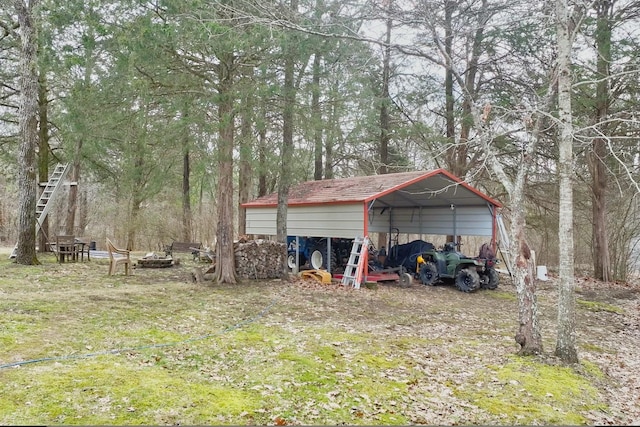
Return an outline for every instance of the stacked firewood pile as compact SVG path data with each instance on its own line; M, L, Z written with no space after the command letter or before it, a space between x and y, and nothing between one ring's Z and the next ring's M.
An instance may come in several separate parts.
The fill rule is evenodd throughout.
M234 244L236 273L239 278L250 279L272 279L281 277L284 264L286 260L286 248L284 243L266 240L247 240L241 239Z

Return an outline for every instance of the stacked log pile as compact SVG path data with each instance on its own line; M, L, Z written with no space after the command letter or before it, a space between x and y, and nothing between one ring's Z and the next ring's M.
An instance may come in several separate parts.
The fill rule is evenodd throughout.
M246 240L242 239L234 244L236 273L239 278L248 279L269 279L280 278L282 275L283 266L286 261L286 246L284 243L267 240Z

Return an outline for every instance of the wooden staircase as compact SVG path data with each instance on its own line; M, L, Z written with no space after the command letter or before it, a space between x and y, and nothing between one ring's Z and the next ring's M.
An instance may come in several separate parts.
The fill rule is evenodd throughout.
M68 163L64 164L57 164L54 169L54 170L44 188L36 205L36 237L41 228L43 223L52 206L52 201L58 193L70 167ZM11 253L9 258L15 258L17 254L17 242Z

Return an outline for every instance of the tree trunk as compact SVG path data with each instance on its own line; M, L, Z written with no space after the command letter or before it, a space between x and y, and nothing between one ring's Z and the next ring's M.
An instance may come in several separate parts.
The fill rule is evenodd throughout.
M606 121L608 114L610 98L609 88L610 69L609 65L612 61L611 48L611 37L612 31L610 17L612 5L612 0L600 0L596 2L597 18L596 43L597 53L597 85L594 117L595 125L600 135L594 138L592 144L592 150L589 154L589 164L592 180L592 213L593 219L592 224L593 239L592 252L595 278L606 282L610 280L611 269L607 228L606 202L607 184L608 179L606 169L605 160L607 153L607 142L605 138L608 133L608 127Z
M573 137L571 91L571 52L572 44L569 29L569 13L567 0L556 0L558 84L559 154L558 168L559 174L559 218L559 270L558 325L557 339L555 353L563 362L576 363L578 359L575 343L575 300L574 259L573 217Z
M248 90L249 84L254 81L253 76L254 74L253 67L245 66L244 71L244 77L247 84L244 85L242 110L240 130L239 164L238 181L238 235L246 235L246 209L241 205L249 200L252 178L252 163L253 141L252 130L254 101L253 100L253 94Z
M389 88L391 76L391 39L393 26L393 22L391 17L393 1L389 0L387 4L387 14L385 40L385 46L383 55L382 86L380 98L380 106L379 123L380 127L379 148L379 158L380 164L377 171L378 174L385 174L389 173L389 145L391 138L391 124L389 108L391 101ZM377 246L379 249L387 245L388 234L383 232L378 234Z
M296 92L294 80L296 53L297 50L294 45L292 40L288 40L284 50L285 63L284 68L284 78L283 97L284 101L283 110L283 137L281 153L281 173L278 188L278 202L276 215L277 241L283 243L284 261L282 267L282 278L288 277L288 266L286 260L287 221L288 211L288 194L291 183L291 162L294 147L293 140L294 116ZM291 0L290 6L292 14L297 14L298 4L297 0Z
M322 55L321 50L322 43L319 41L315 51L312 69L312 90L311 109L313 133L314 155L314 180L320 180L324 177L323 168L323 129L322 112L320 103L321 65L321 59ZM321 14L322 0L318 0L316 7L316 15Z
M388 174L389 164L390 121L389 106L391 102L390 98L389 87L391 76L391 35L393 23L391 16L392 1L390 0L387 4L386 37L383 60L383 65L382 86L380 98L380 118L379 158L380 164L377 170L378 174Z
M87 188L79 188L78 195L79 200L78 205L77 224L79 232L84 234L87 229L88 223L88 211Z
M267 182L267 172L268 168L267 161L267 124L268 120L267 113L267 107L263 102L260 107L260 116L257 124L258 132L258 197L264 196L269 193ZM265 77L263 71L261 78Z
M47 95L48 91L46 77L46 73L40 71L39 82L39 93L38 97L39 113L39 126L38 130L39 135L38 140L39 147L38 152L38 182L47 182L49 179L49 153L48 112L48 104ZM49 220L48 215L41 219L41 231L36 237L38 241L38 247L40 252L47 252L50 250L49 241ZM37 194L39 198L45 188L38 185Z
M134 193L132 198L130 214L129 220L126 226L127 227L126 231L127 235L126 250L133 251L135 247L136 234L136 228L135 224L139 221L142 203L140 196L137 194L140 190L133 189Z
M144 181L142 175L145 162L144 144L141 139L137 139L134 143L138 146L134 149L135 153L134 166L134 176L131 188L131 205L128 220L125 225L126 229L125 231L127 236L126 249L130 251L134 250L138 224L140 216L141 208L144 199L143 195Z
M78 194L78 185L80 179L81 159L81 151L83 143L82 137L80 137L76 143L74 156L73 160L71 180L74 184L70 186L68 195L67 214L65 218L65 234L70 235L74 235L78 234L75 229Z
M217 215L218 225L216 235L216 253L217 259L214 280L218 283L236 284L235 261L233 240L234 234L233 207L233 155L234 143L233 76L234 58L232 53L227 53L219 56L220 61L218 72L218 113L219 127L218 162L219 182L217 192Z
M185 128L185 134L183 142L183 157L182 180L182 235L183 241L188 242L192 241L192 212L190 200L190 153L188 133Z
M444 156L447 167L455 176L464 177L473 166L473 161L469 157L469 141L474 124L474 114L473 109L475 105L478 91L478 85L477 81L479 60L483 52L484 30L491 16L488 0L481 0L482 7L477 14L477 22L472 39L467 41L466 49L469 54L464 72L464 78L455 72L453 58L454 53L453 44L454 35L453 28L454 9L459 5L454 1L447 0L445 4L445 20L444 24L445 38L444 42L445 70L445 104L446 134L448 145ZM462 92L462 116L460 122L460 132L459 141L455 141L454 89L453 87L454 81L457 81Z
M26 3L22 0L15 0L14 4L20 28L21 43L20 58L20 102L18 114L19 132L21 140L18 161L19 221L16 260L17 264L31 265L39 263L36 257L36 227L37 178L36 173L36 148L38 144L38 77L37 54L37 31L35 23L34 9L40 1L32 0Z
M86 192L80 190L80 183L82 175L82 153L85 135L81 134L77 139L74 151L71 181L76 183L70 187L68 196L67 215L65 219L65 232L69 235L83 235L85 230L86 222L86 205L79 203L79 199L84 199L86 203ZM84 72L82 83L84 89L88 91L91 87L95 61L94 56L94 49L92 43L87 43L84 56L85 61ZM85 118L79 118L82 129L85 133L87 128ZM95 40L95 36L91 28L89 28L87 38L93 41Z
M267 175L268 166L267 165L267 144L266 129L262 129L259 131L258 152L258 197L264 196L268 194Z
M330 125L328 134L324 142L325 153L324 172L324 179L334 179L334 147L337 143L337 141L341 135L341 129L340 116L338 109L337 102L331 102L331 109L329 121ZM332 93L339 93L338 83L334 83L337 85L333 87Z
M447 165L450 169L454 165L455 129L455 118L454 109L455 105L453 87L454 81L452 57L453 53L453 36L452 19L455 2L448 0L445 3L445 38L444 45L446 57L445 82L445 109L446 131L446 137L448 148L445 155ZM452 173L457 174L452 169Z
M531 251L526 241L525 235L525 217L523 205L514 205L512 228L512 235L516 237L512 245L516 250L516 255L514 265L514 278L518 300L519 328L515 338L516 342L521 346L519 353L523 355L541 354L543 350L542 340L538 321L536 287Z
M478 131L487 157L486 161L509 195L509 206L512 212L509 253L514 256L512 277L518 300L518 330L515 337L516 342L520 345L520 354L525 355L539 354L543 352L543 348L537 309L536 285L531 252L526 239L525 188L541 136L548 126L546 112L552 108L554 97L554 88L550 85L546 99L541 103L545 107L539 115L534 126L531 130L525 121L525 129L532 134L521 155L514 180L512 180L498 160L492 147L493 140L488 126L479 126ZM484 122L478 108L474 108L474 122L479 123ZM554 80L552 75L550 81Z

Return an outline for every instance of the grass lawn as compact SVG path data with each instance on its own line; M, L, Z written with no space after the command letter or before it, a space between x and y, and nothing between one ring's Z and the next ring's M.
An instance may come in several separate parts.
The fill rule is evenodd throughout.
M9 247L0 254L0 425L66 424L87 425L288 425L527 424L588 424L629 422L613 399L615 382L605 368L609 358L621 353L608 328L624 326L624 301L613 299L604 304L593 296L578 308L581 317L594 325L580 332L580 366L562 367L549 357L523 358L516 356L517 304L513 287L504 276L498 290L464 294L447 285L428 287L415 283L407 289L391 283L357 290L335 284L325 285L309 280L244 281L236 285L193 284L190 259L170 268L136 268L134 276L108 276L108 260L98 259L80 263L58 264L52 254L39 254L40 266L20 266L8 259ZM554 289L541 290L540 310L547 352L554 346Z

